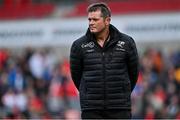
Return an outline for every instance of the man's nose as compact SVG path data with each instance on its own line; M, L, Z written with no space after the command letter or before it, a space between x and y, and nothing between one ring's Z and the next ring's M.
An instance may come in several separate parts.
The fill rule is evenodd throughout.
M90 25L93 25L94 23L93 19L92 21L91 19L89 22Z

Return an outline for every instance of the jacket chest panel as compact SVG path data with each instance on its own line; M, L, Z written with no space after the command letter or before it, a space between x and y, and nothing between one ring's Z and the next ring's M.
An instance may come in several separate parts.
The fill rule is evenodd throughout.
M104 51L106 52L100 51L98 51L94 50L90 52L89 52L90 50L85 50L84 57L84 65L95 65L102 64L103 61L106 64L111 64L115 65L113 64L125 63L126 61L126 52L124 51L118 50L120 51L118 51L114 49L115 50Z
M103 61L105 64L124 63L126 62L127 53L127 49L126 49L127 47L124 41L117 41L117 43L115 43L108 47L102 48L98 46L95 42L91 41L92 42L88 42L81 45L83 53L83 57L84 65L95 65L102 64Z
M127 55L125 51L120 51L114 50L112 54L111 61L113 63L117 63L126 62L126 57Z

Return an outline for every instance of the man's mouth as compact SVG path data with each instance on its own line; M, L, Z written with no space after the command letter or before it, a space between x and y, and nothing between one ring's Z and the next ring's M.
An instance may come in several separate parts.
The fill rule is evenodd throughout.
M95 29L95 27L90 27L90 29Z
M94 29L96 27L90 26L89 27L90 29Z

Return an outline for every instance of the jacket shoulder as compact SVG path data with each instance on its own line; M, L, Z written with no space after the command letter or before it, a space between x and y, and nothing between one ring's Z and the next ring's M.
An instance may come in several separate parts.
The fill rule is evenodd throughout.
M122 38L123 39L124 39L130 42L130 41L134 41L134 39L130 36L124 33L120 33Z
M135 44L135 40L130 36L124 33L119 33L121 34L121 38L122 40L127 42L130 46L133 44Z
M70 51L71 55L76 54L77 54L81 56L82 52L82 47L81 46L84 42L85 40L86 42L87 38L85 35L81 37L74 41L71 46L71 51L70 49L71 53Z
M76 46L77 47L81 46L81 44L85 42L86 40L87 42L87 36L83 35L85 36L83 36L79 38L74 41L72 46Z

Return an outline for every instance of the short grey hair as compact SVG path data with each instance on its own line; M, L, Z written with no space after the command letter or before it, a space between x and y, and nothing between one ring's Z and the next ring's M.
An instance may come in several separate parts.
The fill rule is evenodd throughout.
M96 3L89 5L89 7L87 9L88 14L90 12L94 12L98 10L100 10L103 18L110 17L111 17L111 11L107 4L102 2L98 3Z

